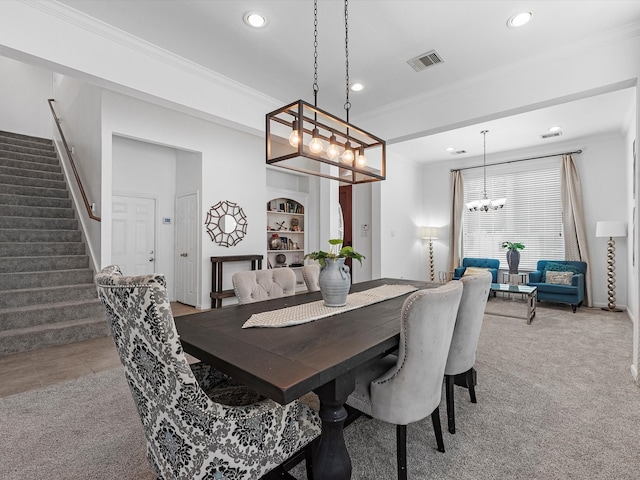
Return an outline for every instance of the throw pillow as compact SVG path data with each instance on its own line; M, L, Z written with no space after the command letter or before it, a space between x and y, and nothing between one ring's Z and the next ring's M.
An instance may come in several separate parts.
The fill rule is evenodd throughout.
M473 267L466 267L463 276L467 276L480 274L489 271L489 268Z
M549 271L546 275L546 283L553 284L567 285L571 285L572 281L572 278L574 274L573 272L567 272Z
M542 274L543 281L550 283L547 279L547 272L553 271L560 272L571 272L575 274L580 273L580 270L576 267L572 265L568 264L558 263L553 262L549 262L545 264Z

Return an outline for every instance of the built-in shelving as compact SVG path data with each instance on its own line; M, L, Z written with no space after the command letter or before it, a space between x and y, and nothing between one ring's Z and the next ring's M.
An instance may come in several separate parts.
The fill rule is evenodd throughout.
M273 198L267 202L267 228L266 232L267 248L267 268L276 268L287 267L295 270L299 289L305 287L301 271L304 261L306 237L304 215L304 205L291 198Z

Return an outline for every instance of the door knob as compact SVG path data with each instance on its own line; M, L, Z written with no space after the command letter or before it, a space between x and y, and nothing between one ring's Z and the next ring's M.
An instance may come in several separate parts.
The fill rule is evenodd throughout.
M152 258L151 256L148 260L149 262L153 262L154 260L153 256Z

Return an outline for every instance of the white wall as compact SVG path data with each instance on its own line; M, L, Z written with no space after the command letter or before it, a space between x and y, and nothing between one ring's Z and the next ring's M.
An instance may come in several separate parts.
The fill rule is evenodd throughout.
M95 87L62 75L54 74L54 107L58 117L61 121L61 127L69 147L75 150L73 158L89 203L96 203L96 216L101 216L101 182L102 168L100 164L101 154L101 90ZM101 222L90 219L81 194L57 131L54 135L67 176L68 183L80 221L83 226L93 264L98 267L101 253Z
M4 57L0 57L0 130L45 138L52 138L53 120L47 101L52 95L52 72L43 69Z
M211 256L257 254L266 255L265 222L266 169L264 163L264 139L258 137L111 92L105 91L103 97L102 130L103 139L102 164L103 218L109 219L111 215L110 196L113 189L112 169L113 165L112 143L103 140L119 135L202 155L201 236L202 247L201 270L201 290L197 306L206 308L210 306L209 293L211 289ZM234 202L243 208L248 220L247 236L233 248L222 247L212 242L204 227L207 212L214 204L226 200ZM110 264L111 238L110 221L102 221L102 265Z
M387 170L386 181L379 183L380 195L380 219L378 225L375 212L372 213L372 235L377 235L380 239L380 256L376 255L375 244L373 250L375 256L380 259L380 277L392 277L409 279L424 280L428 278L426 267L425 253L419 233L419 228L422 221L422 206L420 201L424 186L421 168L388 151L387 156ZM376 276L375 266L372 267Z

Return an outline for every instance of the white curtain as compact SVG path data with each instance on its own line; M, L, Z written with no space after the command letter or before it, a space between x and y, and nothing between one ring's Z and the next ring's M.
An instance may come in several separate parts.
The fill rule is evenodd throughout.
M565 259L586 262L588 266L585 278L585 306L592 307L591 266L588 251L580 180L572 155L564 155L562 159L561 176L564 239L565 245Z
M451 179L452 183L452 195L450 223L451 227L451 233L449 241L449 250L450 254L449 261L449 271L451 272L461 264L461 246L464 199L464 190L462 174L460 171L452 171Z

